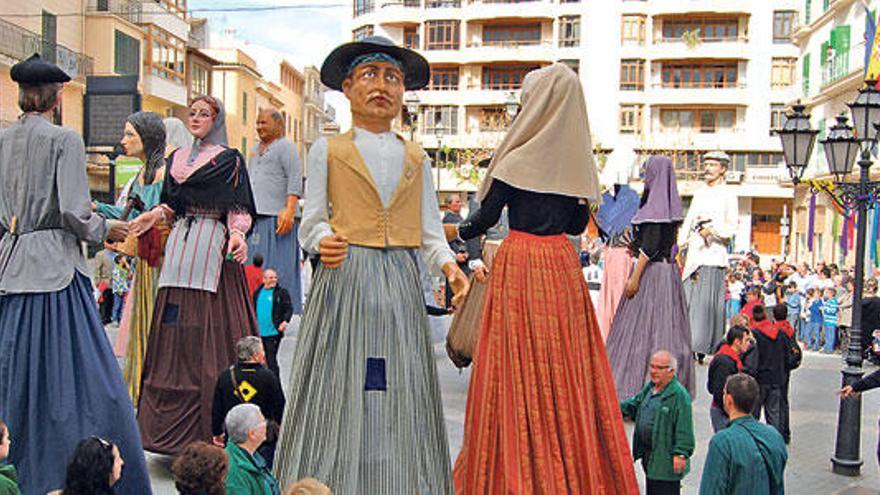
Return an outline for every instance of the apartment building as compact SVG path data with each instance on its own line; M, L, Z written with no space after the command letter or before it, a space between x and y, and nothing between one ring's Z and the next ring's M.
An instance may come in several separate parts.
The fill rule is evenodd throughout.
M865 54L867 17L864 3L855 0L806 1L802 11L800 27L793 33L793 39L800 50L798 71L801 79L795 96L807 107L813 128L818 129L819 133L810 163L804 174L804 178L817 179L831 179L823 148L818 141L825 138L828 129L836 123L836 117L842 113L849 117L847 104L854 100L865 79ZM839 241L843 231L843 217L824 193L817 194L814 212L811 250L808 243L810 202L813 195L808 185L800 184L795 190L792 235L789 251L792 259L813 264L819 261L854 265L854 248L845 257ZM870 14L876 18L879 1L867 2ZM880 172L873 170L872 180L880 180Z
M36 53L60 66L72 77L72 81L66 85L61 104L53 117L54 123L66 126L81 132L83 127L83 97L85 90L85 77L94 73L94 57L86 55L86 28L83 3L65 0L5 0L2 4L3 17L0 21L0 128L7 127L16 121L21 112L18 106L18 87L10 78L9 72L12 65Z
M760 253L779 255L783 248L781 219L790 214L792 189L778 184L785 175L779 141L773 133L796 90L798 50L789 37L798 24L800 1L786 0L729 2L720 0L632 1L593 2L577 0L353 0L352 40L377 33L421 52L433 68L430 86L407 99L419 103L413 135L445 165L436 174L439 191L473 190L476 181L462 177L499 143L510 122L504 105L519 91L526 72L557 61L578 72L583 83L596 150L600 157L615 149L632 148L641 156L663 152L673 157L685 203L700 184L700 154L720 148L733 156L729 179L739 186L741 222L734 249L741 252L755 245Z

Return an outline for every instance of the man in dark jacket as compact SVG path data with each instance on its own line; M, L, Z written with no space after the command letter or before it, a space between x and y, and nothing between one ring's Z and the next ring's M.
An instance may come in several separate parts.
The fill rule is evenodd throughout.
M765 307L759 304L753 308L753 327L752 332L756 341L755 349L746 356L746 366L754 371L754 375L760 387L760 398L753 413L756 419L760 419L761 410L763 409L765 422L775 427L782 435L783 431L782 410L782 390L786 373L785 365L787 352L786 338L780 338L780 330L772 321L767 318Z
M264 270L263 283L252 293L258 326L267 358L268 368L274 372L277 376L281 376L277 361L277 355L280 343L289 321L293 314L293 308L290 296L287 290L277 285L277 273L271 269Z
M642 459L642 464L646 474L646 491L647 495L680 493L681 479L689 472L689 459L693 453L695 445L693 427L691 399L687 391L676 378L677 361L668 351L658 351L652 355L649 364L650 382L636 395L620 403L623 416L635 420L633 439L633 452L634 460Z
M723 407L724 386L728 377L742 371L743 365L741 358L748 349L751 341L751 332L748 328L741 326L733 326L727 332L724 343L720 347L709 364L707 387L713 398L710 408L710 417L714 433L727 427L729 420L728 416Z
M260 446L259 451L270 467L272 466L278 431L278 426L282 422L285 403L285 397L278 376L265 367L265 354L261 340L254 336L248 336L239 340L236 344L237 363L221 373L215 386L212 413L212 430L215 445L224 446L224 423L227 413L238 404L249 403L257 405L268 422L268 439Z

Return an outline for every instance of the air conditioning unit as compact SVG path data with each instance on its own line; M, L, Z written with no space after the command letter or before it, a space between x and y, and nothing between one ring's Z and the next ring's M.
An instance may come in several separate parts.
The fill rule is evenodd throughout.
M738 184L742 182L743 172L739 171L727 171L725 176L727 183Z

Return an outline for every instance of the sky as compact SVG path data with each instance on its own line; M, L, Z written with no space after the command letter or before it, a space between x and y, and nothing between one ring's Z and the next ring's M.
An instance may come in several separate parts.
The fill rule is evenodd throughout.
M351 0L188 0L187 4L194 17L207 17L210 31L210 40L213 47L237 46L255 59L259 69L267 79L277 81L278 64L283 57L300 70L307 65L313 65L319 68L327 54L340 43L350 40L349 24L351 13ZM336 109L337 121L344 130L350 125L350 118L347 101L340 92L327 91L327 102ZM280 6L290 8L261 11L207 12L198 9L242 9Z

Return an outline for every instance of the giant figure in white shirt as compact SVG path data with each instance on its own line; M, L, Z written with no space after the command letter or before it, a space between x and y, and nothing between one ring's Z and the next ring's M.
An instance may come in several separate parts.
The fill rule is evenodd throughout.
M737 229L738 219L738 201L734 190L726 184L725 177L730 161L730 156L720 150L703 155L705 186L695 192L683 225L679 232L679 247L686 250L686 260L682 275L685 294L688 306L693 350L701 361L704 355L713 353L715 345L720 341L725 329L725 288L724 275L728 262L728 251Z

